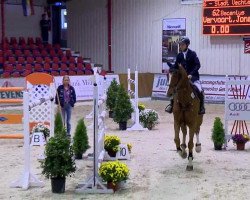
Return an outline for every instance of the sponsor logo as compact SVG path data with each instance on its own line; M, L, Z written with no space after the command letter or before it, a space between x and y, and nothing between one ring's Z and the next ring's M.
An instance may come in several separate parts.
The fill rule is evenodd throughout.
M229 110L232 111L250 111L250 103L230 103L228 106Z

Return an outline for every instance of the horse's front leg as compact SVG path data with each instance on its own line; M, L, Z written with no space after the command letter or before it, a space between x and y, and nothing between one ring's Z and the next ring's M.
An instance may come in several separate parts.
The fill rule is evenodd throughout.
M180 125L176 123L174 123L174 127L175 133L174 141L176 145L177 152L181 151L180 144L180 140L179 136L180 130Z
M187 148L186 141L187 131L187 127L184 123L183 125L182 123L181 128L183 136L182 140L181 149L182 151L181 156L183 159L187 158L187 154L186 149Z
M189 140L188 147L189 151L188 160L188 164L186 168L187 171L192 171L193 169L193 150L194 142L193 144L194 134L194 130L195 129L191 128L189 130Z

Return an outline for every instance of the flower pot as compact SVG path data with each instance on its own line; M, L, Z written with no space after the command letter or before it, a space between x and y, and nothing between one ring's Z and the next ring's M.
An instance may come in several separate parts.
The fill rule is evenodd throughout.
M64 193L65 191L65 177L63 178L59 177L57 178L51 178L52 193Z
M222 150L222 144L218 144L214 143L214 149L217 150Z
M110 181L108 181L107 184L107 189L113 189L114 192L118 190L119 188L119 184L118 183L114 183Z
M127 122L119 122L119 130L126 130L127 128Z
M236 143L237 149L238 150L245 150L245 143Z
M114 118L114 112L110 110L109 113L109 118Z
M107 151L110 157L116 157L117 152L116 152L112 150L109 150Z
M82 159L82 154L80 153L76 154L75 155L75 159Z

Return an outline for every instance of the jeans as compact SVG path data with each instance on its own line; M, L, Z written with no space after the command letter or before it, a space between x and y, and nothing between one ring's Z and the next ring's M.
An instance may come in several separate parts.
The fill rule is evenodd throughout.
M66 125L67 127L67 136L70 136L71 126L70 122L71 118L71 116L72 106L70 104L66 103L64 103L64 108L63 106L62 111L64 126Z

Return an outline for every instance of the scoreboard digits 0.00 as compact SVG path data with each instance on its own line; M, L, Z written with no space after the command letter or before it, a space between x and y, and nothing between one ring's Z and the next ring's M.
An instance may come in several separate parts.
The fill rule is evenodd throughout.
M204 0L203 7L203 20L202 18L203 26L203 34L210 35L250 35L250 0Z

